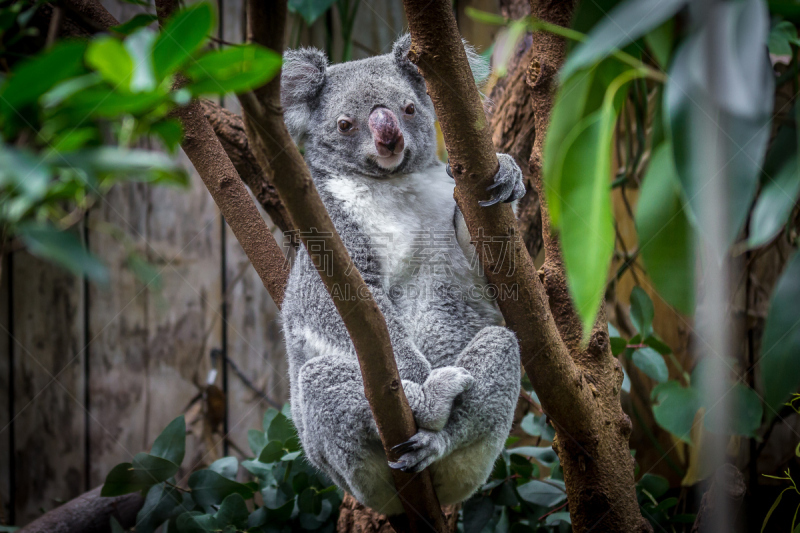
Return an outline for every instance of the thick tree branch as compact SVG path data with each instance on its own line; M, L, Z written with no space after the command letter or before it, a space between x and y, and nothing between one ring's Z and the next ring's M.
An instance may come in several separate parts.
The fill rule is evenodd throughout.
M206 117L242 180L248 186L267 213L274 224L284 232L288 232L294 229L288 214L280 199L277 191L272 184L272 173L270 168L263 170L252 150L245 130L245 126L242 117L208 100L200 100Z
M46 513L26 526L20 529L18 533L111 533L110 517L114 517L124 529L134 527L137 514L145 501L139 493L135 493L112 498L100 497L100 486Z
M317 192L309 172L284 123L280 101L280 80L277 78L257 91L240 97L250 138L256 148L255 153L261 163L269 157L269 165L274 169L273 182L302 240L323 238L332 268L325 269L320 254L312 254L312 259L344 322L357 354L363 379L365 392L378 427L387 457L396 459L391 447L407 440L416 433L417 428L400 380L385 320L367 285L356 269ZM414 531L446 531L446 524L428 470L416 475L393 470L394 481L406 512L405 523L392 519L394 528ZM252 0L248 3L248 38L252 41L277 51L282 51L287 6L285 1L269 3ZM341 294L357 294L357 299L344 299Z
M633 466L627 442L631 429L630 419L622 412L619 397L623 372L611 353L604 317L599 320L586 350L581 345L581 330L569 298L557 241L550 238L546 206L542 200L545 244L549 259L544 272L544 287L535 271L531 258L517 232L513 214L508 204L482 209L477 202L483 200L497 168L492 139L448 0L403 0L413 40L409 56L425 77L443 132L456 182L455 198L464 215L490 283L500 287L498 303L509 327L517 333L524 367L558 433L553 447L559 453L567 487L574 531L650 531L650 525L641 517L634 489ZM532 103L536 136L533 149L533 161L539 161L553 100L553 77L563 61L563 43L550 36L534 35L533 52L527 82L534 87ZM566 25L572 13L573 1L544 0L531 3L534 16ZM530 166L534 179L540 179L540 167ZM509 261L503 244L515 253Z

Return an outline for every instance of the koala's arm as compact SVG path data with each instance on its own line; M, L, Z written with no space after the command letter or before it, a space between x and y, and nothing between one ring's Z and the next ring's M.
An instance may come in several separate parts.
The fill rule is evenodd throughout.
M508 154L496 153L500 167L494 178L494 183L486 189L492 194L491 199L484 201L479 201L479 205L486 207L502 202L511 203L513 211L517 215L517 201L526 194L524 179L522 172L512 156ZM456 205L454 216L454 224L456 231L457 241L466 254L471 254L475 251L471 243L471 237L460 209ZM448 164L448 174L450 172Z

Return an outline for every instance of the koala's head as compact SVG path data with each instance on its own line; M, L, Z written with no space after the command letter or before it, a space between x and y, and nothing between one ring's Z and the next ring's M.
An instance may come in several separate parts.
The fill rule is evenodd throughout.
M396 42L390 54L329 66L325 54L315 48L286 51L281 81L281 97L286 124L295 141L304 147L308 164L344 174L361 174L379 178L398 173L409 173L429 167L436 159L435 115L432 103L426 92L425 82L418 70L406 57L411 43L410 36L405 35ZM480 58L468 47L469 56L474 74L481 65Z

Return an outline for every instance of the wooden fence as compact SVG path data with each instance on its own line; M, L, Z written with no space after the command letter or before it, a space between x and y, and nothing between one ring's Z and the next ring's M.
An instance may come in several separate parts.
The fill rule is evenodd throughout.
M0 498L0 524L23 525L52 508L102 483L109 469L148 448L157 434L198 396L213 367L218 371L214 384L225 393L227 400L219 434L210 439L200 431L187 442L187 465L207 463L219 454L247 450L247 429L260 427L262 415L272 402L280 404L288 399L288 376L278 311L196 173L187 192L140 184L118 185L88 213L83 230L88 247L110 267L111 281L107 288L99 288L23 251L6 256L0 281ZM356 24L354 58L386 52L406 25L399 0L362 0ZM219 39L241 43L244 25L243 0L218 0ZM125 266L132 250L144 256L160 272L160 286L146 286ZM337 30L335 17L301 30L300 42L325 46L327 24ZM102 2L120 20L126 20L144 8L117 0ZM490 42L490 31L466 20L463 29L467 37L484 46ZM481 9L497 10L493 0L470 2ZM225 98L226 107L239 112L235 98ZM334 41L335 57L342 48L338 37Z

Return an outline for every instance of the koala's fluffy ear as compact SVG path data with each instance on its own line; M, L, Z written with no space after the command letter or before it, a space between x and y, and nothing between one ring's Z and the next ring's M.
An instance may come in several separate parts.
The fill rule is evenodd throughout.
M310 114L314 103L320 92L325 82L328 63L325 53L312 47L294 50L289 50L284 53L284 61L281 77L281 103L284 109L284 119L290 133L297 143L301 143L308 130Z
M410 34L406 33L399 38L394 44L392 53L399 70L400 70L414 79L423 80L417 68L407 57L411 44L411 38ZM481 56L466 40L462 39L472 73L476 83L480 86L486 81L490 72L489 62Z

